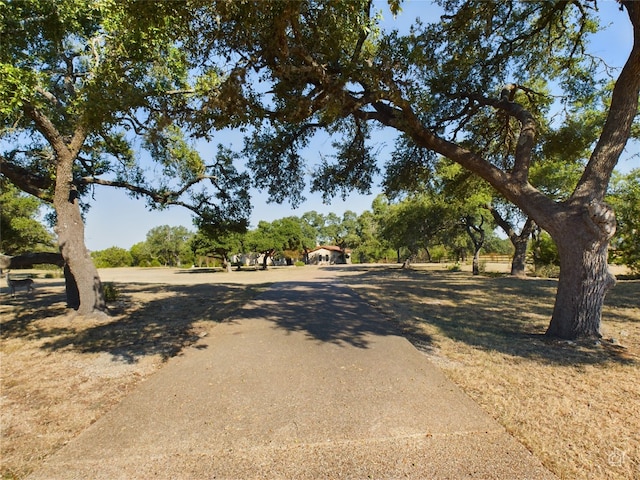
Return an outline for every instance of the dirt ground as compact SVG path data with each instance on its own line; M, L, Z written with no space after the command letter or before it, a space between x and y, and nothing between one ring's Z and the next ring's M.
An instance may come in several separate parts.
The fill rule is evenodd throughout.
M339 278L400 325L408 337L483 407L562 478L640 478L640 416L638 370L640 346L640 281L621 282L608 298L604 329L607 337L600 345L550 344L541 337L553 303L554 280L517 280L499 276L471 277L468 272L435 271L418 266L409 272L399 271L397 266L353 267L277 267L266 271L216 272L205 269L101 269L101 281L112 284L120 296L110 304L110 317L76 318L65 309L63 279L44 277L51 272L37 272L36 291L31 297L21 290L14 300L8 296L5 283L0 294L0 409L2 478L23 478L50 455L103 415L170 358L179 354L273 282L314 277ZM506 265L487 266L489 270L506 270Z

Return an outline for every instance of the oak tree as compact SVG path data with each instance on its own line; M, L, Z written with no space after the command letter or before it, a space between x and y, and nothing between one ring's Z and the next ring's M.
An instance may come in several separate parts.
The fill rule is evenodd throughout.
M236 171L231 157L221 150L210 159L202 158L183 134L180 123L197 95L197 89L189 81L189 64L178 44L189 25L175 20L185 13L177 2L94 2L83 0L25 0L0 3L0 165L2 175L23 191L51 203L55 209L58 244L69 270L77 281L79 297L78 313L84 314L106 310L100 279L85 245L82 207L89 203L90 186L104 185L125 189L133 196L147 198L151 207L181 205L206 218L214 225L246 224L249 208L247 194L248 178ZM143 161L150 156L156 163L146 169ZM213 191L200 189L206 183Z
M227 105L213 100L221 89L211 89L212 100L203 102L201 125L232 113L241 123L249 120L260 128L247 143L248 162L277 201L288 196L299 200L308 166L302 153L315 132L322 129L335 136L335 155L323 155L311 186L330 195L368 189L380 167L370 147L373 128L382 126L397 130L411 143L432 153L414 161L427 162L438 156L447 157L484 180L552 236L558 247L561 266L557 295L547 334L564 338L600 336L601 313L606 293L616 282L607 265L608 244L615 232L615 213L604 201L610 177L626 144L637 114L640 85L640 2L622 1L618 22L631 22L635 43L611 90L592 73L605 67L587 48L587 36L597 30L597 2L590 0L559 2L497 2L451 0L438 2L443 14L431 22L416 22L409 34L379 31L371 0L290 2L201 2L198 28L203 68L218 71L220 58L236 62L226 70L233 72L233 101ZM539 145L539 125L553 125L539 120L552 114L546 99L553 87L561 105L554 125L567 126L575 116L571 114L587 105L604 113L599 133L570 195L560 201L545 193L530 178L532 162ZM484 148L502 131L489 131L485 144L468 143L475 115L496 117L493 127L507 131L512 141L503 145L500 158Z

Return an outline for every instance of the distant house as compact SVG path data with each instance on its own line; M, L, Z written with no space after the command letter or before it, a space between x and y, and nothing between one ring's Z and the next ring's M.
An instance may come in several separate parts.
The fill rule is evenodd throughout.
M337 246L319 246L314 249L307 252L307 264L314 265L351 264L351 249L344 249L344 250Z

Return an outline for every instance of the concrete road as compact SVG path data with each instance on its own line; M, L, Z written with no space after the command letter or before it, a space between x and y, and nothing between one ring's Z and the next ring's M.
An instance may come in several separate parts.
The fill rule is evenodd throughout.
M474 403L393 328L392 323L329 274L314 279L278 282L224 323L217 326L212 334L168 363L115 408L52 457L30 479L223 479L411 478L420 479L555 479L538 460Z

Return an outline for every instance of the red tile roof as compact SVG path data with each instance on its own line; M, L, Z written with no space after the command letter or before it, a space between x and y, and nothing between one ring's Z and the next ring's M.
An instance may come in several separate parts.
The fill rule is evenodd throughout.
M343 252L343 250L338 246L332 245L327 245L323 246L318 246L315 248L309 251L309 253L314 252L321 249L338 252ZM350 249L345 249L344 251L346 252L350 252Z

